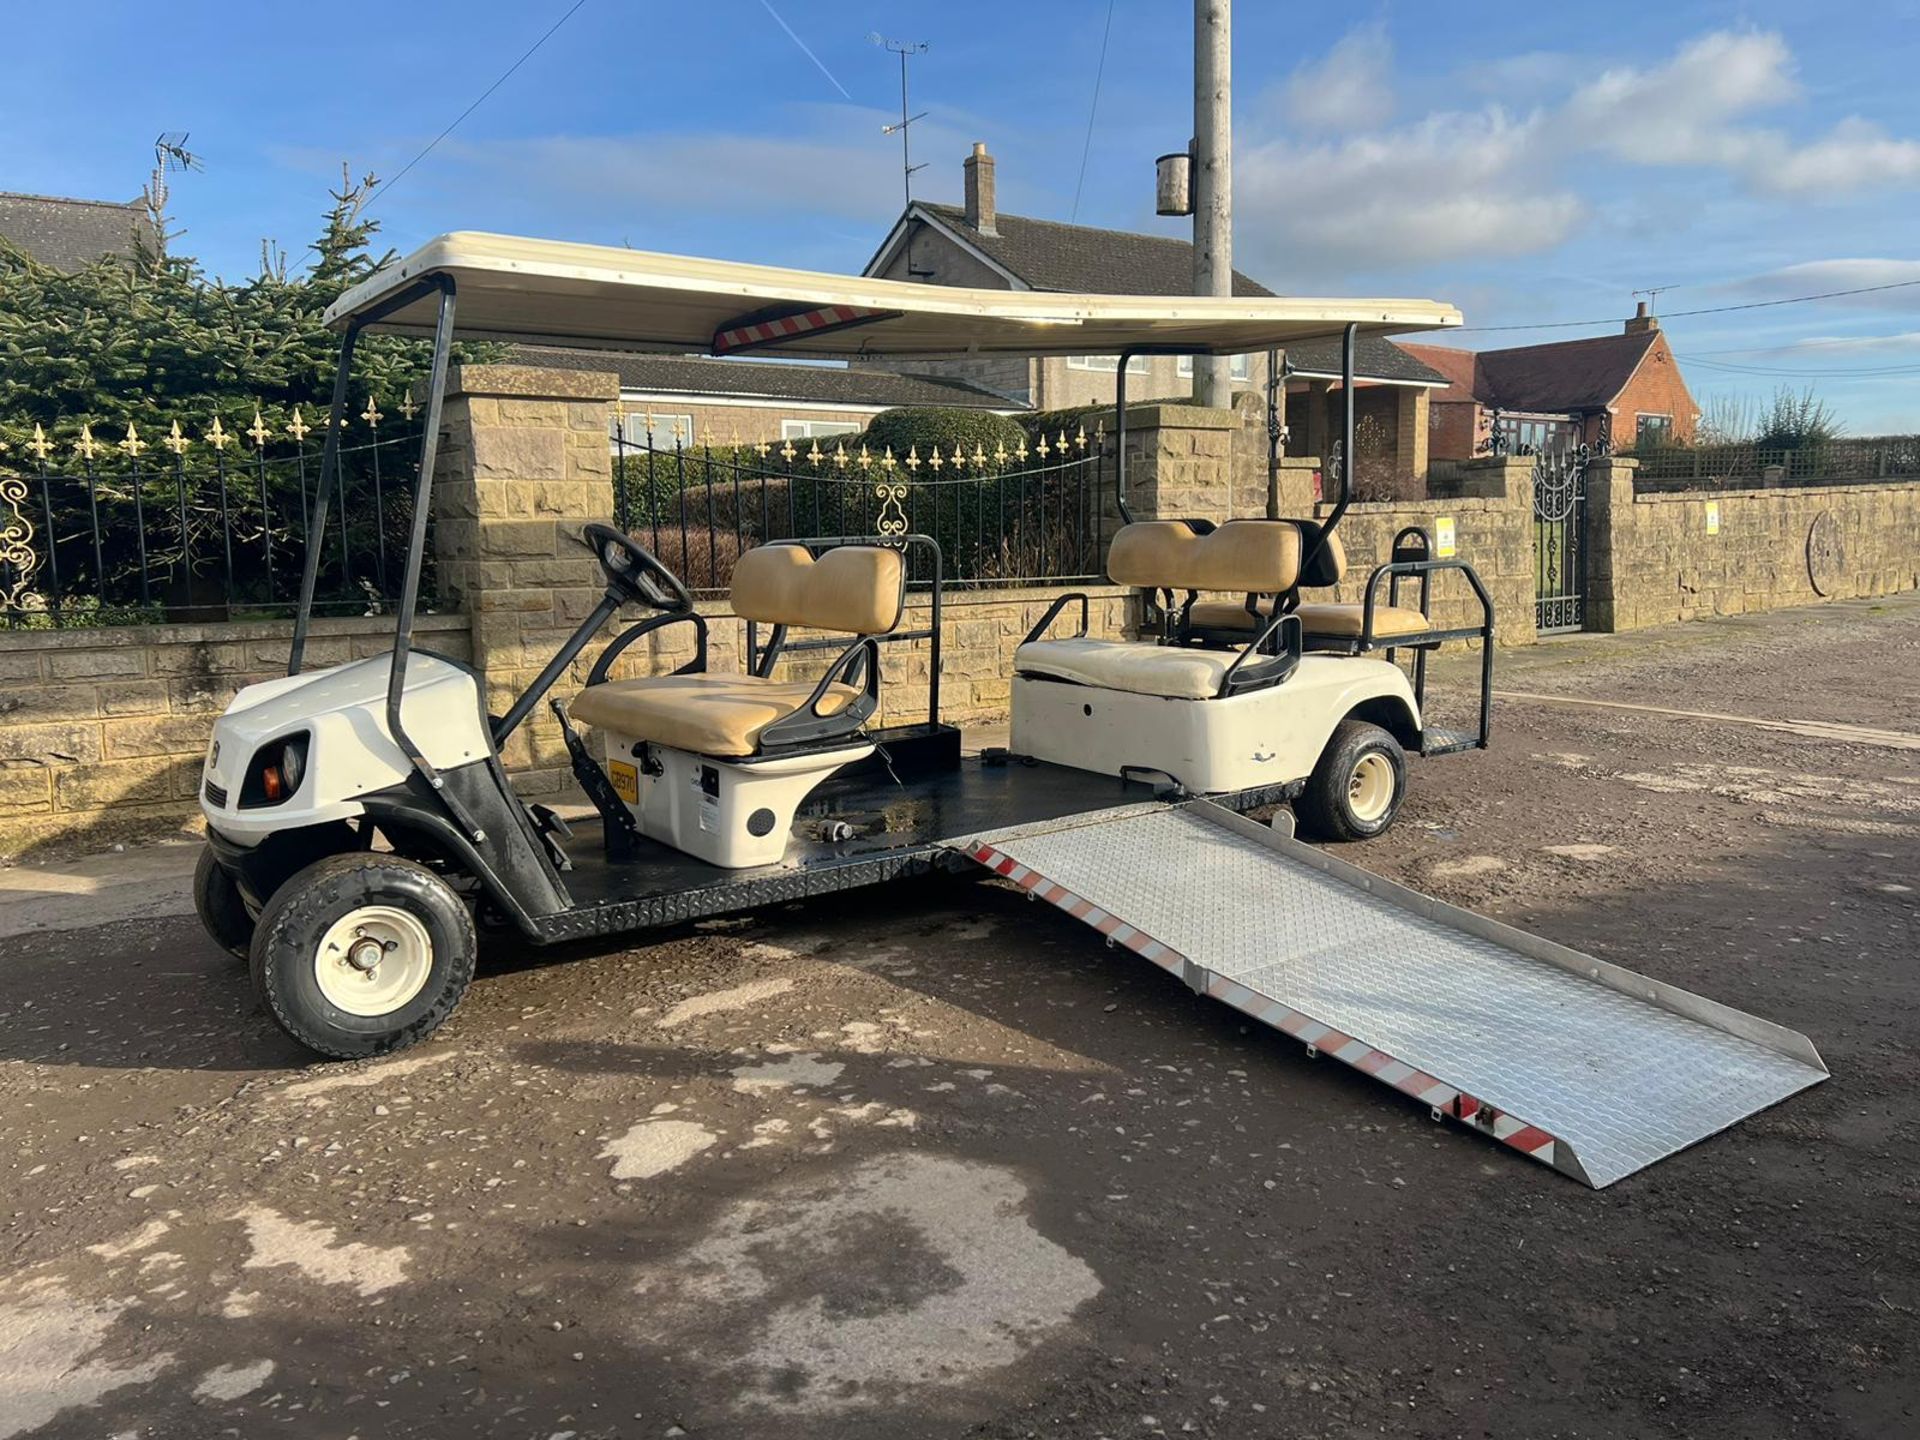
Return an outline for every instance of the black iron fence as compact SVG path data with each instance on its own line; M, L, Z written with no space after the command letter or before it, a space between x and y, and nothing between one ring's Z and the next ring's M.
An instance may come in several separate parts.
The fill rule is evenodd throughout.
M910 447L904 455L851 438L798 439L752 445L655 448L629 442L616 425L612 433L616 522L640 539L697 594L715 595L728 589L734 563L744 550L769 541L818 535L929 535L941 546L945 584L982 586L1099 578L1113 521L1104 509L1110 477L1103 432L1060 433L1011 448ZM918 546L908 554L912 582L929 580Z
M297 408L278 425L242 416L232 428L219 418L191 437L175 422L149 439L133 424L119 440L95 438L90 425L35 431L31 441L0 454L0 627L77 628L127 624L285 618L297 605L319 477L326 419L307 421ZM323 541L315 608L319 614L379 613L396 597L404 569L421 432L410 403L390 417L371 404L344 423L338 476ZM423 595L432 595L431 543Z
M1759 488L1776 485L1799 486L1920 480L1920 436L1904 436L1830 440L1792 449L1765 448L1752 444L1671 446L1631 451L1640 464L1635 477L1637 488L1661 490Z

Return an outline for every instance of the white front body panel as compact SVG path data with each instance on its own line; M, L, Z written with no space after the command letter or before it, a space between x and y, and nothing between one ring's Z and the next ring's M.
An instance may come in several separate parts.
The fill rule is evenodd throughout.
M1377 658L1307 655L1284 684L1232 697L1200 700L1155 696L1019 675L1012 684L1011 752L1082 770L1118 775L1126 768L1164 772L1194 793L1215 794L1302 780L1311 773L1336 725L1360 703L1385 696L1403 705L1410 724L1417 729L1421 721L1407 677L1397 666Z
M392 657L382 656L255 684L241 691L216 723L200 796L207 823L235 843L251 847L275 832L361 815L360 797L404 782L412 767L388 730L385 705ZM486 760L490 752L476 678L469 670L436 656L417 652L409 657L401 712L408 732L434 768L445 771ZM249 765L261 747L304 732L309 738L304 774L293 794L280 804L241 807L242 787ZM215 806L208 785L226 793L226 804Z
M638 740L605 730L609 779L648 837L722 868L744 868L777 863L784 857L795 813L806 796L839 768L869 756L876 747L863 739L837 749L743 764Z

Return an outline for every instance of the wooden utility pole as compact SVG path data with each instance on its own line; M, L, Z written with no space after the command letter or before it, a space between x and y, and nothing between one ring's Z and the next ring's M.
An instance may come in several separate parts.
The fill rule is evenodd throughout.
M1231 223L1231 0L1195 0L1194 87L1195 120L1194 209L1194 294L1231 296L1233 275ZM1194 368L1194 399L1200 405L1227 407L1233 402L1228 360L1196 357Z

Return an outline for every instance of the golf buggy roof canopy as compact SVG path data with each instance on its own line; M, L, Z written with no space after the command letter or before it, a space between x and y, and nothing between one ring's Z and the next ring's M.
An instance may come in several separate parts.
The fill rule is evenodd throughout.
M440 285L449 280L458 296L459 332L472 337L591 347L728 354L773 352L830 358L1003 353L1027 355L1119 353L1123 350L1228 355L1271 349L1347 330L1383 334L1458 326L1462 317L1450 304L1418 299L1144 296L991 290L929 285L475 232L442 235L348 291L326 313L327 324L426 336L435 330Z

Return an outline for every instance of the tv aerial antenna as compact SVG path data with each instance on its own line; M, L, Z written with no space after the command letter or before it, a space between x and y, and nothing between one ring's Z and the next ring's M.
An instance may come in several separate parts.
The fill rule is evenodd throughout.
M916 166L911 159L910 126L926 116L927 112L911 113L909 99L909 56L927 53L927 42L891 39L871 31L868 37L871 43L899 56L901 87L900 121L881 126L883 136L899 135L902 141L903 187L905 206L910 209L912 201L912 177L920 169L925 168L925 161ZM912 226L908 227L906 239L906 259L909 278L932 275L932 271L919 271L914 268L912 252Z
M198 171L203 168L201 159L186 149L188 131L169 131L159 134L154 143L155 163L144 198L156 232L164 240L163 222L169 194L168 174Z

